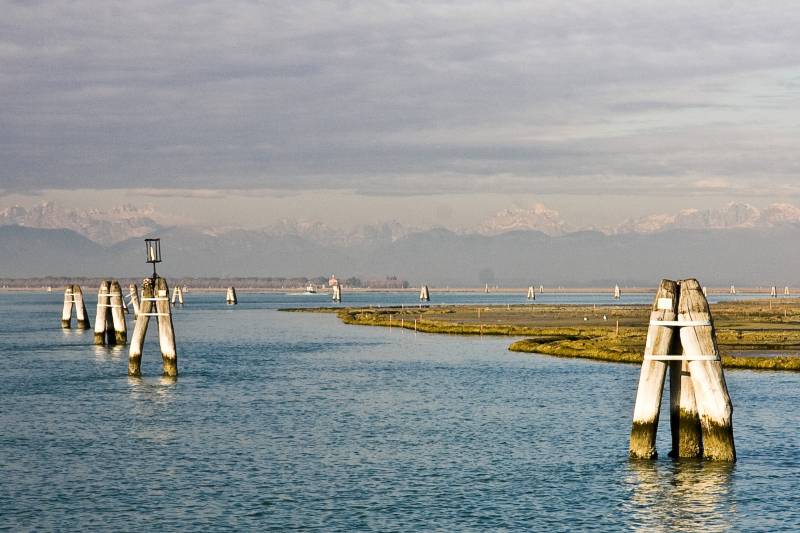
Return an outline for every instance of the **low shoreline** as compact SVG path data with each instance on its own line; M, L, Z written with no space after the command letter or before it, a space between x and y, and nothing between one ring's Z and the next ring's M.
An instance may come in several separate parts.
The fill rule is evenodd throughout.
M335 313L345 324L388 327L399 327L424 333L521 337L509 346L509 351L632 364L641 364L650 312L650 305L589 306L585 305L536 305L512 306L502 305L474 306L451 305L415 308L372 308L366 307L285 309L283 311ZM774 301L754 300L711 304L723 366L727 368L767 370L800 371L800 299L783 299Z

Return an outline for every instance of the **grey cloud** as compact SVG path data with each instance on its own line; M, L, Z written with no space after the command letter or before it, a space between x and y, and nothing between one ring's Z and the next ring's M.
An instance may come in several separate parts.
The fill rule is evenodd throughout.
M509 2L209 2L134 1L122 4L85 0L66 3L0 3L4 16L0 21L0 189L155 187L173 189L276 189L347 188L370 194L396 194L400 191L552 190L559 193L599 191L598 178L617 180L623 190L647 189L668 179L684 182L698 175L727 176L735 183L757 179L778 186L790 184L798 171L794 153L798 135L779 121L797 113L796 79L773 73L797 66L799 11L794 2L764 7L728 2L666 6L657 2ZM746 88L754 79L764 85Z

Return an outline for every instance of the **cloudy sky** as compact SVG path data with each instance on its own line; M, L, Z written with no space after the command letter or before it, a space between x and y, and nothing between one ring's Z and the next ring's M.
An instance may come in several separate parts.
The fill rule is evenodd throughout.
M543 202L578 224L738 200L761 204L800 200L800 2L535 1L515 2L318 1L314 2L81 0L0 2L0 206L55 200L67 205L149 203L210 223L260 225L285 216L346 224L394 218L408 223L456 225L503 208Z

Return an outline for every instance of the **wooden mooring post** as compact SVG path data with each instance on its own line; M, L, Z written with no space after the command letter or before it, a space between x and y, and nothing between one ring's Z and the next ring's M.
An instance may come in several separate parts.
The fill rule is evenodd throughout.
M342 301L342 292L341 287L338 283L332 286L332 301L337 303Z
M527 299L530 300L535 300L535 291L533 285L529 286L527 294Z
M732 406L723 373L714 327L707 300L697 279L678 281L662 280L652 311L634 412L629 455L635 458L653 458L657 456L655 442L666 364L670 364L670 389L672 444L671 456L676 457L703 457L711 460L736 461L732 427Z
M133 308L134 318L138 317L140 307L139 296L138 288L136 284L129 284L129 292L130 302Z
M430 301L430 297L429 290L427 285L422 285L420 292L419 299L421 301Z
M79 329L90 329L90 323L86 311L82 291L80 285L74 284L67 285L65 289L61 323L62 328L67 329L71 329L72 310L75 309L76 319L76 327Z
M621 295L621 293L619 285L615 285L613 295L613 299L618 300L620 299Z
M127 325L124 314L123 300L121 288L119 282L115 280L102 282L98 290L96 317L94 333L94 345L123 345L127 343Z
M175 305L177 303L184 306L184 300L183 291L181 287L176 285L173 289L173 291L171 300L171 304Z
M226 303L230 305L234 305L238 304L238 301L235 288L233 287L228 287L226 295Z
M177 353L169 297L169 292L166 280L160 277L147 278L143 281L140 311L134 329L133 336L131 340L129 356L128 376L141 376L141 359L143 346L150 317L155 316L158 323L158 332L163 364L163 374L172 377L177 377Z

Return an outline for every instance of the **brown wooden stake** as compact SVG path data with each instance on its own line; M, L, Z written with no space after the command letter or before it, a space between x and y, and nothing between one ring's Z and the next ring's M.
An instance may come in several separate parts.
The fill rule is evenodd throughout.
M63 329L71 329L71 324L72 310L74 306L74 302L73 285L67 285L65 289L61 321L61 325Z
M130 345L129 355L128 376L141 376L141 371L140 367L142 351L146 333L153 307L153 297L154 287L151 279L148 278L143 281L142 290L142 299L140 303L138 312Z
M235 288L233 287L228 287L226 295L226 303L230 305L234 305L238 304L238 301Z
M82 291L81 286L76 284L72 286L75 305L77 329L89 329L91 328L89 319L87 314Z
M644 354L645 358L642 365L635 403L630 441L630 457L648 459L658 457L655 444L661 402L667 365L666 361L647 359L648 356L659 355L668 355L672 346L673 334L672 327L655 325L651 322L648 331ZM661 281L651 312L651 321L674 321L676 317L677 299L677 283L666 279Z
M143 281L142 294L139 317L137 318L130 347L128 372L129 376L141 376L140 366L142 350L150 316L156 316L158 321L159 339L162 355L164 376L177 377L177 354L171 312L168 287L165 278L156 278L154 287L153 280L148 278Z

